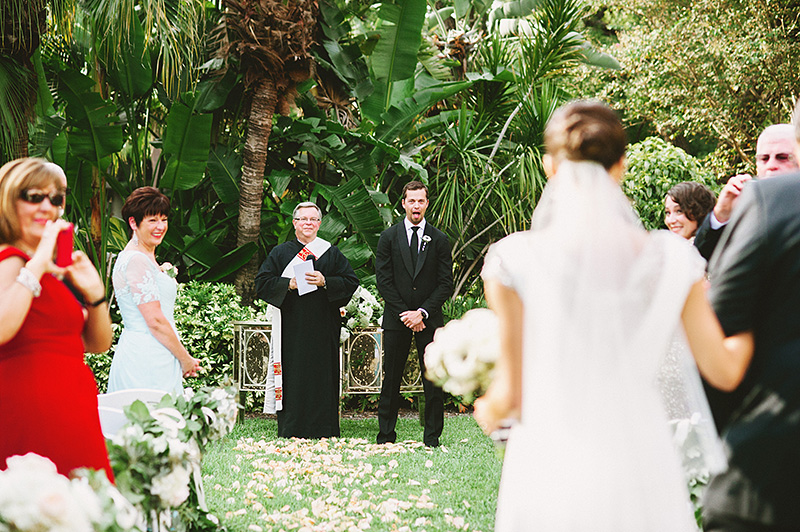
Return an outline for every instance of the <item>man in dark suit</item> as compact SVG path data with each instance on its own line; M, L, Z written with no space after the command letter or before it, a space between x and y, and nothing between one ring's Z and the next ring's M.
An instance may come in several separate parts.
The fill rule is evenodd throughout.
M789 124L775 124L764 129L758 138L756 149L756 167L758 179L765 179L798 170L798 162L793 153L795 144L793 126ZM745 185L753 176L746 174L739 174L730 178L720 193L713 211L707 215L698 228L694 241L694 245L706 260L710 261L724 230L731 218L734 207ZM741 399L740 392L723 392L712 387L704 380L704 387L717 429L722 434L732 413Z
M776 124L767 127L758 137L756 151L756 162L757 178L764 179L790 172L797 171L800 166L794 154L794 130L791 124ZM730 178L720 194L714 209L702 222L697 231L694 244L700 253L706 260L710 259L725 227L730 220L733 207L745 183L753 178L750 174L739 174Z
M738 389L740 398L723 436L729 457L729 470L712 477L704 498L704 528L705 532L774 531L800 530L800 376L800 173L796 172L747 185L742 193L709 267L711 285L709 296L726 336L752 335L754 341L752 357L743 362L747 372ZM795 156L800 155L800 104L795 111Z
M426 186L417 180L405 184L402 194L402 205L406 214L403 220L383 232L380 237L376 257L376 275L377 287L385 302L383 319L384 375L378 409L379 430L377 443L396 442L396 424L400 401L400 386L413 335L416 342L423 382L425 401L424 444L431 447L438 446L444 423L443 391L425 378L424 353L426 347L432 340L436 328L443 326L442 306L453 290L451 249L446 235L426 222L425 213L428 206L428 191Z

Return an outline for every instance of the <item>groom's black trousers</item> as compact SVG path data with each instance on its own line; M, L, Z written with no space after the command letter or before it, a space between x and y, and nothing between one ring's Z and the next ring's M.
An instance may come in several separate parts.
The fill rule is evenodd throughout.
M436 327L428 327L415 334L408 328L401 330L384 330L383 335L384 358L383 356L384 374L378 409L379 432L376 443L396 442L396 424L401 398L399 391L407 360L412 339L412 335L416 335L416 344L422 376L425 399L424 419L425 423L423 441L427 446L438 447L444 423L443 390L425 378L424 353L426 347L432 340Z

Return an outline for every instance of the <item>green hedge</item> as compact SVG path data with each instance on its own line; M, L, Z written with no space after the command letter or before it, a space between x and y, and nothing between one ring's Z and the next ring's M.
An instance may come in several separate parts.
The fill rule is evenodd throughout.
M622 183L623 192L631 199L646 229L664 229L664 199L667 193L675 184L685 181L694 181L707 185L716 195L720 188L710 171L704 169L696 159L681 149L657 137L651 137L630 146L627 154L628 168L626 176Z

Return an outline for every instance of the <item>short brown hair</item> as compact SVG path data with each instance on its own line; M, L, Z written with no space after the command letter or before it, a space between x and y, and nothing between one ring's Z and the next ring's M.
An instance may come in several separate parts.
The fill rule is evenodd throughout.
M591 161L599 163L607 170L621 160L625 153L627 144L627 136L619 118L613 110L602 102L594 100L578 100L567 104L556 110L549 120L545 130L544 140L547 152L556 159L565 159L573 161Z
M694 221L702 222L709 213L713 210L716 200L714 193L707 187L700 183L688 181L679 183L675 185L669 190L667 194L674 202L678 204L683 212L689 220Z
M417 180L413 180L405 184L402 190L401 198L406 200L406 195L407 191L412 190L425 190L427 199L429 195L428 187L422 182Z
M9 244L18 240L21 236L21 227L17 216L16 203L20 198L23 191L30 188L40 188L44 189L52 185L63 191L62 180L63 173L58 166L43 159L35 158L20 158L11 161L0 167L0 243Z
M122 208L121 215L126 224L131 217L134 218L135 224L137 228L145 216L160 215L169 216L170 210L170 199L162 193L157 188L147 186L135 189L129 196Z

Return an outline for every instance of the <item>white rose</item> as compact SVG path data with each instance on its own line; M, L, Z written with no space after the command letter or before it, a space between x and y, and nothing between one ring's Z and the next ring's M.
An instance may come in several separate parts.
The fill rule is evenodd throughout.
M17 470L24 470L29 474L44 473L45 475L56 474L57 469L54 463L48 458L32 453L28 453L21 456L13 456L8 458L6 462L8 471Z
M185 460L189 451L189 446L185 443L178 439L169 439L169 458L172 463L180 464Z
M185 501L189 495L189 491L190 471L182 467L177 467L165 475L158 476L153 479L151 493L157 496L169 507L176 507Z
M100 522L102 515L102 508L98 496L89 484L87 478L74 478L71 482L73 500L91 522Z
M160 436L158 437L153 437L150 443L151 448L156 455L160 455L165 452L169 447L168 439L164 436ZM151 435L147 434L146 437Z
M223 388L215 388L211 394L211 399L217 401L224 401L228 400L232 396Z

